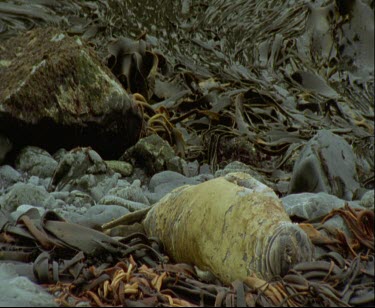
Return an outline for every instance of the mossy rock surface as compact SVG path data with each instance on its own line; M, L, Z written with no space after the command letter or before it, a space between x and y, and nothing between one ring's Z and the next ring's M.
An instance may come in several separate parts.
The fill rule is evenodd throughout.
M103 65L92 49L85 45L79 38L69 36L60 30L52 28L38 28L6 41L0 48L0 130L17 143L27 138L28 144L32 143L44 146L53 150L58 146L73 147L79 145L90 145L106 157L117 157L128 147L137 141L141 127L141 116L129 96L107 67Z

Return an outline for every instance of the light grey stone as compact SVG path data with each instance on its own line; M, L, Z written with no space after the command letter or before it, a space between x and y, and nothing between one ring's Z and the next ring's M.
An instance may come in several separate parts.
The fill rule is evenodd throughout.
M229 173L237 172L241 172L246 173L250 175L262 183L267 185L268 186L272 187L272 184L268 183L270 182L265 179L265 177L260 174L249 166L241 162L237 161L234 161L230 163L223 169L217 170L215 173L215 178L223 176Z
M97 201L107 194L110 189L116 186L120 176L117 172L111 176L101 176L96 179L96 185L93 185L93 187L89 189L89 192L95 201Z
M63 200L59 199L56 199L50 194L44 201L43 205L45 209L53 210L61 208L65 206L66 204Z
M193 177L199 175L199 167L200 169L199 162L196 160L192 162L186 162L186 166L184 170L183 169L183 174L188 177Z
M21 181L21 174L16 170L12 167L8 165L2 165L4 166L0 166L0 191L1 189L1 188L5 188L19 181Z
M0 208L11 212L16 210L17 207L23 204L27 204L37 206L43 206L45 200L49 195L45 188L41 186L35 186L30 184L20 183L16 183L11 187L9 192L4 195L0 200Z
M18 206L17 210L11 213L11 216L14 220L15 221L22 215L28 211L32 209L34 209L38 212L40 217L44 214L46 210L42 207L38 207L26 204L25 204Z
M134 180L132 184L125 187L119 187L117 186L113 188L108 191L108 195L112 195L120 197L124 199L136 202L145 204L146 205L150 205L148 200L144 194L143 190L141 188L141 182L138 180Z
M115 205L122 206L126 208L131 212L142 209L146 208L150 205L147 205L143 203L133 201L122 198L118 196L112 195L105 195L99 202L100 204L107 205Z
M359 203L362 206L369 209L374 209L374 201L375 203L374 196L374 190L369 190L371 191L366 192L362 197Z
M89 207L89 206L94 204L94 199L88 194L78 190L74 190L69 193L69 195L65 198L64 202L73 205L77 207L83 207L81 206Z
M51 192L50 195L54 197L56 199L60 199L64 201L69 197L69 192L67 191L58 191L54 192Z
M18 275L12 264L6 263L0 263L0 306L3 307L56 307L57 305L54 300L53 296L39 286L32 282L27 278L18 276Z
M36 176L32 176L28 179L27 183L32 185L37 186L40 184L39 178Z
M15 167L18 169L28 173L30 175L36 176L42 178L52 177L53 174L58 163L48 152L44 150L37 147L31 146L27 146L22 149L16 159Z
M150 190L144 193L152 205L161 199L161 198L171 191L176 188L187 184L191 185L195 185L203 182L213 178L213 175L209 174L203 174L190 178L183 175L179 173L171 171L164 171L154 175L151 179L148 188Z
M166 160L166 169L168 170L177 172L182 174L186 176L189 176L189 173L188 166L185 160L178 156L174 156L174 157L168 160Z
M130 212L128 209L122 206L114 205L108 205L98 204L88 208L84 215L76 213L64 213L62 216L66 219L75 223L82 223L86 224L90 223L94 225L101 225L126 214Z
M282 202L287 213L290 217L295 216L303 219L310 220L323 217L332 211L333 209L342 208L345 206L346 200L339 199L338 197L322 192L318 193L306 193L292 194L281 198ZM359 202L353 201L348 203L351 207L360 208Z

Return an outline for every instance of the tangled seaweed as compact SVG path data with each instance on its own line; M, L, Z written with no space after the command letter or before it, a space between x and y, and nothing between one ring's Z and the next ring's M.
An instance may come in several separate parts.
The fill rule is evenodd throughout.
M0 3L0 40L35 26L56 25L73 35L79 35L95 48L142 109L145 119L143 136L157 133L175 147L176 152L191 161L196 159L202 163L209 163L213 171L236 159L250 165L267 176L274 183L280 182L280 171L284 179L288 179L294 162L304 144L320 129L327 129L344 137L353 147L358 158L357 167L362 186L369 188L374 187L374 154L373 29L370 25L373 18L370 1L326 1L323 6L321 2L265 1L227 0L201 1L193 4L188 1L169 1L168 4L147 0L140 7L137 1L129 0L120 2L115 0L94 2L70 0L31 4L21 1L17 5L9 1ZM279 187L281 195L287 192Z

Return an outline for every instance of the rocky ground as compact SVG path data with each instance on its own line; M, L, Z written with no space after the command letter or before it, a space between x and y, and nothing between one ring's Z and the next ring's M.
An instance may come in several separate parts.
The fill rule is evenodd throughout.
M14 166L6 164L0 167L1 196L0 201L2 212L10 215L10 221L17 221L22 215L35 209L42 215L48 210L52 210L68 221L93 228L97 228L125 214L150 207L175 188L188 184L194 185L233 172L242 172L247 173L260 180L265 180L257 172L241 162L232 162L223 169L213 173L199 169L199 164L182 162L184 167L177 171L167 170L156 172L153 176L147 175L146 170L122 161L104 161L98 153L89 148L78 148L69 152L64 149L60 149L52 155L43 149L28 145L17 156ZM1 304L12 306L45 306L54 305L54 298L22 276L28 277L36 282L31 263L20 263L13 261L2 261L2 287ZM335 209L344 208L346 201L326 192L308 193L289 194L281 199L288 215L299 221L312 221L321 219ZM374 190L367 190L359 200L347 202L351 207L374 211ZM172 148L162 149L163 144L161 139L156 145L148 144L148 156L151 161L163 161L165 152L173 153ZM345 233L349 239L353 237L350 228L342 217L336 216L324 223L324 228L337 228ZM330 250L316 246L315 258L319 258ZM115 229L112 235L125 235ZM147 138L138 143L147 143ZM169 168L176 169L172 163Z

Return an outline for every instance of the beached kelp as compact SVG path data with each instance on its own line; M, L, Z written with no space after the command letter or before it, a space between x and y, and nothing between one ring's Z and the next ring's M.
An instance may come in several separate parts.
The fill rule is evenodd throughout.
M373 59L374 55L373 24L374 17L369 1L356 0L348 7L345 1L296 2L290 1L233 1L219 0L194 2L188 1L146 1L139 5L138 1L63 1L42 1L32 4L12 1L0 2L3 30L2 37L10 36L16 30L28 28L33 24L57 23L71 34L77 34L90 41L117 75L129 92L141 94L145 99L135 99L142 104L148 126L147 133L158 133L169 142L179 147L178 151L188 158L210 163L213 170L226 162L235 159L250 163L270 176L275 169L284 170L287 174L291 171L293 159L307 140L314 136L317 130L324 128L341 135L353 146L358 158L357 162L361 180L368 187L373 186L373 140L374 124ZM117 42L133 39L138 49L115 56L120 50ZM36 8L42 8L36 16Z
M325 128L342 135L352 144L359 157L359 169L367 180L373 165L371 158L373 151L372 141L373 128L373 62L370 57L373 53L373 28L368 21L374 19L365 2L356 1L348 12L342 9L342 2L312 3L293 4L288 1L259 2L218 0L209 2L174 4L167 7L158 6L152 14L136 15L140 25L144 21L143 38L151 43L153 50L161 51L173 68L173 74L156 74L155 94L149 101L154 110L162 106L168 110L170 123L180 123L187 146L187 157L209 161L214 169L222 162L238 159L248 163L258 161L258 167L269 173L275 168L282 168L285 163L318 129ZM132 35L125 26L119 33ZM163 91L166 85L175 92ZM131 1L125 5L131 8ZM122 22L130 25L130 20ZM152 23L146 26L151 17Z

